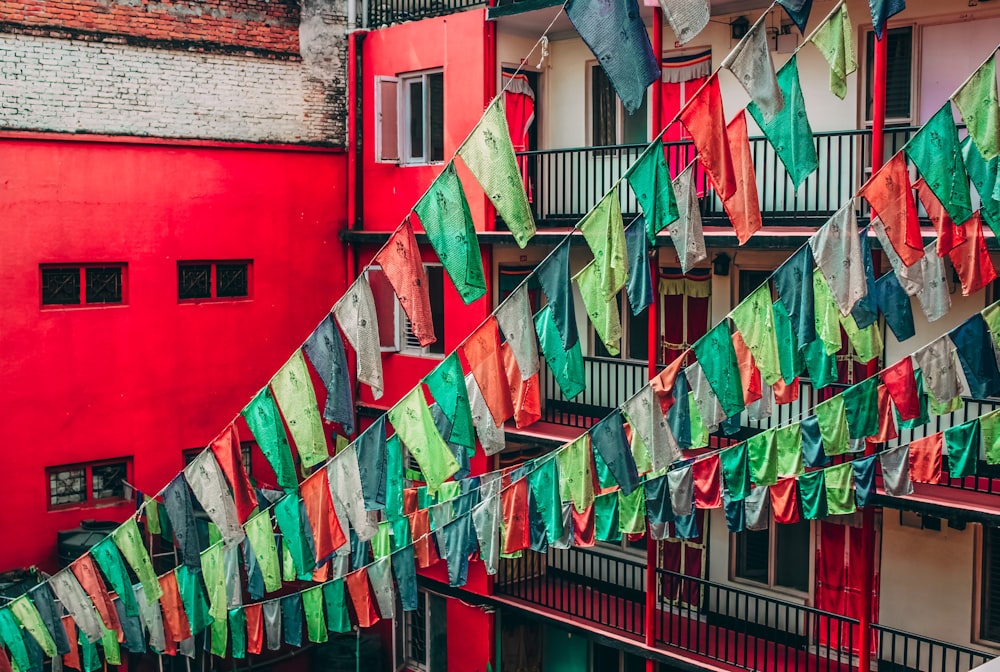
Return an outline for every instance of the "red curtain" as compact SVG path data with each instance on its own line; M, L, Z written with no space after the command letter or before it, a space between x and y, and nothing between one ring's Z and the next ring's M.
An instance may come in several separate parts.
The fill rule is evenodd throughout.
M528 131L535 118L535 103L534 94L524 74L519 74L512 77L513 73L503 71L503 82L507 89L504 93L504 107L510 135L515 152L522 152L530 150ZM522 155L518 161L529 202L533 196L528 171L528 158Z
M865 565L863 553L862 528L825 521L820 521L820 536L816 559L816 608L858 620L863 609L862 590L862 572ZM857 654L860 638L857 627L838 623L822 617L818 619L816 637L820 643ZM872 606L872 622L876 620L878 612L878 562L875 561L876 573L873 583ZM877 638L872 639L872 652L876 651ZM854 633L848 633L848 628L854 627Z

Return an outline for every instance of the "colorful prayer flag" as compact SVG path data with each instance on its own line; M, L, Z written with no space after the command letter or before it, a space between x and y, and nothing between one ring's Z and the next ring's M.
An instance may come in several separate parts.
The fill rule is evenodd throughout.
M681 110L679 114L681 121L691 136L698 153L698 160L709 174L719 197L724 201L731 198L737 189L737 180L727 132L721 92L718 81L717 73L713 73L705 84L687 103Z
M841 2L838 6L815 31L811 40L827 61L830 67L830 90L842 100L846 94L846 77L857 70L857 62L852 38L853 32L846 2Z
M774 120L784 107L784 98L778 84L768 42L763 16L753 26L721 63L721 67L730 70L746 91L754 105L758 108L766 122Z
M1000 104L998 104L998 88L996 74L996 57L994 53L970 78L951 99L956 105L961 113L969 134L984 159L988 162L1000 155Z
M410 220L407 218L403 223L392 235L385 245L374 258L372 263L381 267L410 323L411 331L421 347L425 347L436 341L429 295L429 287L426 273Z

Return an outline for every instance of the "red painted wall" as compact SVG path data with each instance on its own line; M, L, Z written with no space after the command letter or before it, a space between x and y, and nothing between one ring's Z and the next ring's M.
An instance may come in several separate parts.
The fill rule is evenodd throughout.
M341 152L281 148L87 141L57 138L19 139L0 137L0 298L4 318L0 322L0 402L5 418L0 430L8 487L0 513L0 532L5 540L0 571L35 563L52 570L56 560L55 531L74 528L82 518L123 520L129 507L47 510L46 467L132 455L132 480L139 489L156 492L183 466L182 450L205 446L268 380L344 291L346 272L339 234L346 222L346 160ZM40 263L127 262L127 306L40 309ZM177 260L253 259L251 300L179 305L177 298Z
M488 663L492 663L492 670L499 670L495 655L495 615L455 599L449 599L447 605L447 617L449 626L448 641L448 672L486 672Z

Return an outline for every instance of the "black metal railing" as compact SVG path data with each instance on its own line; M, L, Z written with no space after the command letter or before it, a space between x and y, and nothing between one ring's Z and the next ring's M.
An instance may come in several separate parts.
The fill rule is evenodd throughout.
M645 563L584 549L573 548L564 550L550 549L547 554L524 552L520 558L501 560L494 593L547 608L625 634L642 637L646 628L644 591L645 585Z
M486 6L485 0L367 0L367 10L365 14L366 23L365 28L374 29L398 23L448 15L457 12L472 8Z
M657 621L654 636L657 645L686 651L740 668L756 671L784 670L836 672L851 670L851 656L859 624L857 620L794 603L752 593L730 585L720 584L658 568L660 617Z
M584 357L586 388L570 401L565 398L551 371L543 364L540 377L540 394L542 401L542 421L573 427L587 428L623 403L649 381L647 363L638 361L596 357Z
M966 672L993 659L995 655L876 624L872 628L877 647L877 671L882 672Z

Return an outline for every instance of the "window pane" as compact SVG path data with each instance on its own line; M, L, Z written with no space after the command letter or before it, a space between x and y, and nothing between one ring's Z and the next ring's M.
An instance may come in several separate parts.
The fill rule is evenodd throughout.
M994 528L984 527L983 580L981 622L981 638L1000 642L1000 532Z
M648 96L644 93L640 106L634 113L630 115L623 109L623 135L622 140L623 144L644 144L648 142L647 118L647 102Z
M41 268L42 290L42 305L73 305L80 304L80 268Z
M406 613L406 657L409 662L417 666L425 667L427 663L426 632L426 593L418 590L418 602L417 609Z
M184 264L178 266L178 299L190 299L211 298L211 264Z
M759 531L746 531L736 535L737 544L736 573L737 577L768 584L770 530L761 530Z
M648 323L648 309L643 311L637 315L633 315L630 307L626 300L624 308L626 315L624 316L628 321L628 345L627 358L635 360L648 361L649 344Z
M446 602L445 598L432 594L428 596L429 602L429 647L430 651L429 668L431 672L448 669L447 640L447 625Z
M109 267L99 268L86 268L85 272L86 278L86 303L122 303L122 267Z
M889 28L886 34L887 44L886 89L886 119L911 119L912 52L913 48L912 27ZM866 63L866 119L870 121L873 116L874 62L874 32L868 31L867 36Z
M377 267L370 267L366 270L375 305L380 339L380 347L385 348L396 348L396 298L390 283L382 270Z
M236 298L248 296L248 263L227 264L218 263L216 267L216 297Z
M49 502L50 506L55 506L86 502L86 485L85 468L49 471L49 491L50 495Z
M591 669L595 671L600 671L617 672L620 668L620 653L617 649L596 643L592 643L592 660Z
M409 114L410 158L424 158L424 133L423 84L422 79L407 81L407 95Z
M428 278L428 289L431 307L432 323L437 340L429 346L429 352L436 354L445 354L444 342L445 326L444 303L443 299L444 289L444 269L440 266L428 266L426 270Z
M809 591L809 567L810 539L811 527L809 521L803 520L797 523L773 526L776 531L776 568L775 585L805 592Z
M444 107L443 84L443 73L432 73L427 76L428 92L428 115L430 150L430 161L444 161Z
M603 69L595 64L591 69L592 145L597 146L612 145L617 144L616 129L617 97Z
M123 462L101 465L92 467L92 491L94 500L111 499L124 499L124 483L127 476L127 465Z

